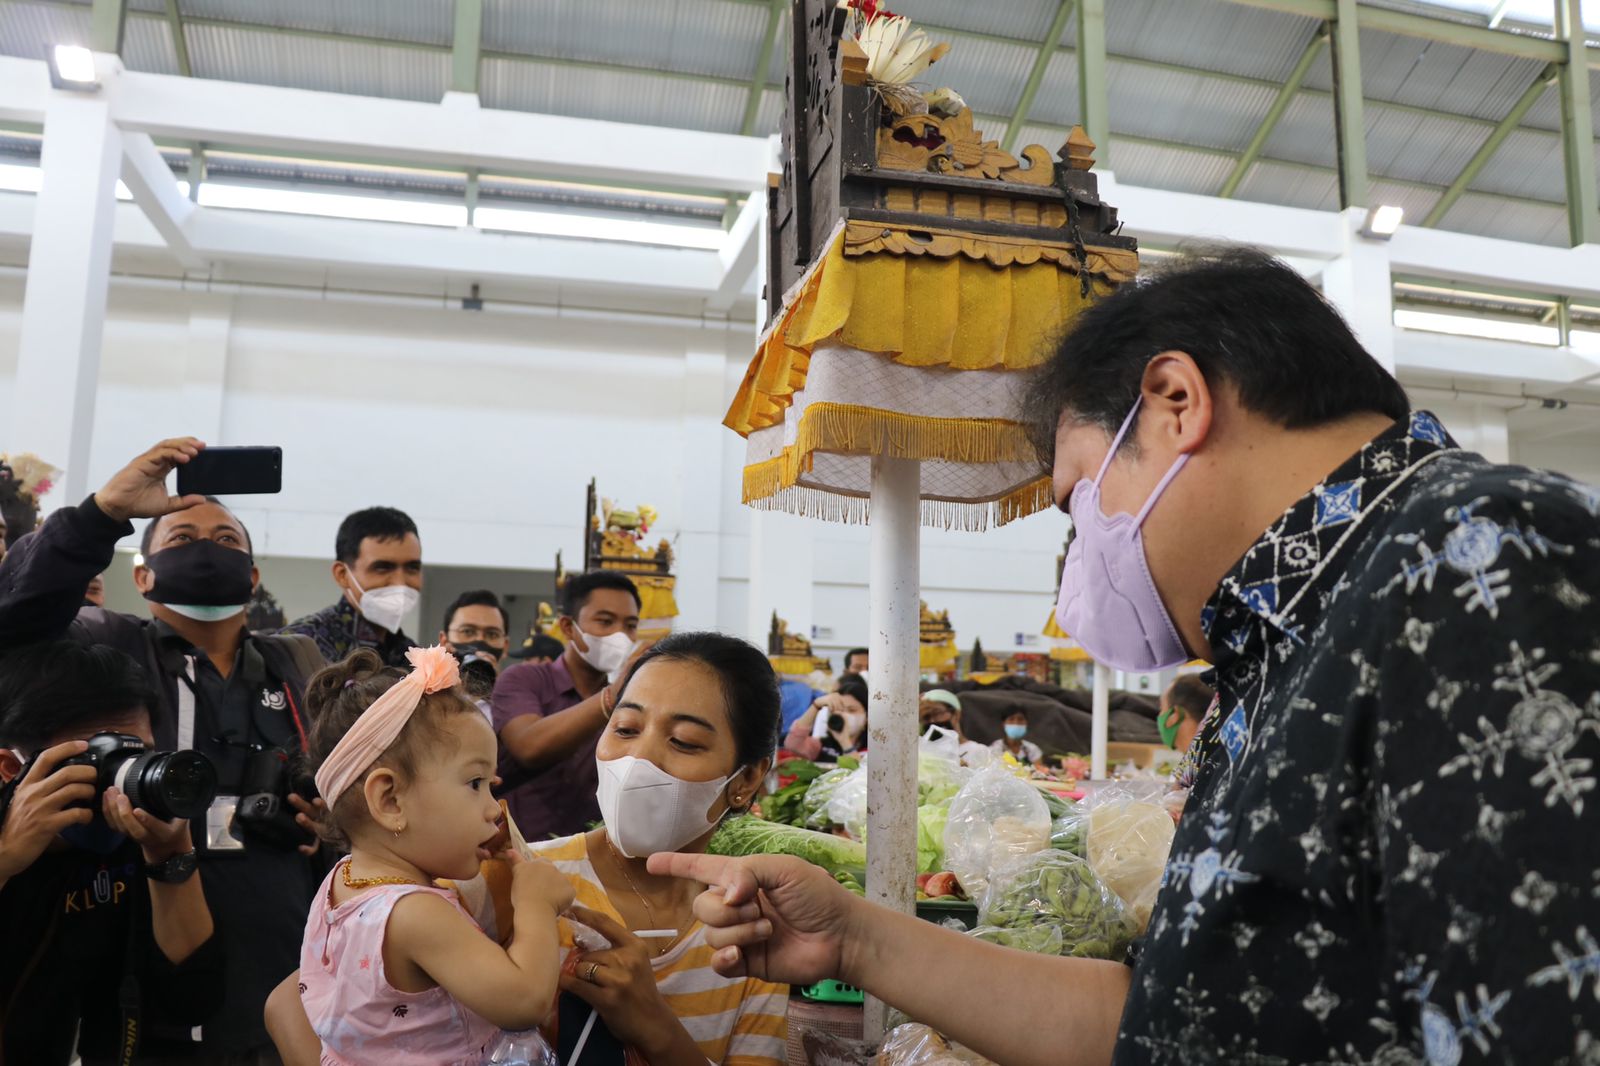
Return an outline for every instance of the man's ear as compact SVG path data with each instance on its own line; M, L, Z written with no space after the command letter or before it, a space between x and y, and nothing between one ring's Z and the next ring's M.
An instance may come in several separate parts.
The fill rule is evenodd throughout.
M1157 355L1147 364L1141 384L1143 407L1138 431L1141 443L1162 443L1161 450L1191 453L1205 442L1210 433L1214 411L1212 389L1190 354L1180 351L1166 351Z
M22 771L24 764L22 759L13 751L8 749L0 749L0 781L9 783L16 779Z
M258 567L252 565L251 570L251 585L252 595L256 592L260 585L260 573Z
M142 564L133 567L133 579L137 590L143 593L150 591L153 587L155 582L155 576L153 572L148 566Z
M394 771L387 767L378 767L369 772L363 784L363 792L370 815L380 828L387 832L398 832L403 827L405 820L398 778Z
M567 615L562 615L558 620L557 625L570 643L580 650L587 650L587 642L583 639L581 631L572 617Z

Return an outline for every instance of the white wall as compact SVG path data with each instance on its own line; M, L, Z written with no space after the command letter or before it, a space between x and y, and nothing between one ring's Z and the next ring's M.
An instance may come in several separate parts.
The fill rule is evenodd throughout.
M516 594L519 623L548 592L556 551L574 568L581 565L584 489L591 476L619 505L652 504L662 513L657 532L678 542L682 623L763 637L769 611L831 632L816 644L824 655L867 642L867 530L794 520L783 537L757 538L774 549L754 562L769 578L810 574L806 581L767 580L775 602L749 604L753 513L738 503L743 442L717 424L753 347L753 327L679 319L467 311L418 301L319 299L256 292L222 297L118 280L112 285L89 483L98 484L157 437L222 427L217 444L280 444L286 452L283 494L233 501L256 541L267 582L292 616L331 603L336 594L326 570L338 521L351 509L381 503L406 509L421 526L426 560L438 576L411 630L431 636L445 602L463 587L480 584ZM977 637L993 652L1023 647L1047 617L1064 528L1060 517L1048 512L984 534L924 531L924 595L934 609L949 609L963 649ZM1523 445L1500 409L1423 399L1470 448L1600 482L1600 448L1595 435L1542 427ZM23 285L15 274L0 276L0 411L10 411Z

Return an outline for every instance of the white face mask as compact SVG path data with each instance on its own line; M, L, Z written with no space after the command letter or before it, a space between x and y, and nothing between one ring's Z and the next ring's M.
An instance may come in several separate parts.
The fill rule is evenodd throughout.
M586 647L576 649L583 660L597 671L610 677L622 667L635 644L634 639L624 632L617 632L601 637L591 635L579 629L579 633Z
M359 594L358 606L361 613L372 624L390 633L399 632L405 615L415 608L420 600L420 592L407 585L381 587L370 590L362 590L352 575L350 579Z
M611 841L620 853L629 858L643 858L655 853L675 851L708 833L715 826L709 812L735 774L714 781L692 782L678 779L648 761L629 756L609 761L597 760L599 784L596 797Z
M230 605L218 606L163 604L166 609L192 620L206 623L223 621L237 616L245 611L246 605Z

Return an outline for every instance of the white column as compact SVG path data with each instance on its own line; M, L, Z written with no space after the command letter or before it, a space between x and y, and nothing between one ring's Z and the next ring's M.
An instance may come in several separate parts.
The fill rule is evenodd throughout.
M1504 464L1511 462L1509 437L1508 412L1504 407L1491 404L1478 403L1473 405L1472 441L1461 441L1465 446L1480 453L1491 462Z
M195 435L209 444L248 444L262 442L231 441L226 438L223 413L233 302L232 295L201 293L192 298L185 350L185 372L183 382L183 412L185 423L173 431Z
M1364 347L1384 366L1393 373L1395 366L1392 288L1388 242L1362 236L1359 231L1366 219L1366 209L1350 208L1341 213L1341 220L1345 233L1345 254L1328 262L1323 272L1323 292L1344 317Z
M720 541L721 537L723 434L729 432L719 425L725 411L726 353L692 349L685 353L681 439L682 484L680 492L676 598L681 612L674 625L677 630L713 629L717 625Z
M906 913L913 912L916 874L917 743L920 612L920 462L879 456L872 464L869 644L871 690L868 723L868 843L867 897L876 903ZM864 1036L871 1043L884 1035L887 1006L875 998L867 999Z
M42 185L36 200L21 327L13 412L5 437L9 451L31 451L65 471L61 493L51 493L51 502L74 504L89 492L89 460L112 251L116 183L122 164L121 134L112 123L106 94L53 90L46 105L41 164ZM114 64L114 57L100 57L104 78L107 60Z
M788 622L790 632L809 639L814 618L815 521L780 512L753 510L750 515L749 573L745 636L760 647L766 647L773 611Z

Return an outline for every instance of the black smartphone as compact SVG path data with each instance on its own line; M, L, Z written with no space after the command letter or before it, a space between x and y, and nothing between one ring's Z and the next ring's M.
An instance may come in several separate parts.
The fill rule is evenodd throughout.
M220 447L207 448L188 462L177 468L177 491L180 496L191 495L223 496L246 494L274 494L281 491L282 449L276 446Z

